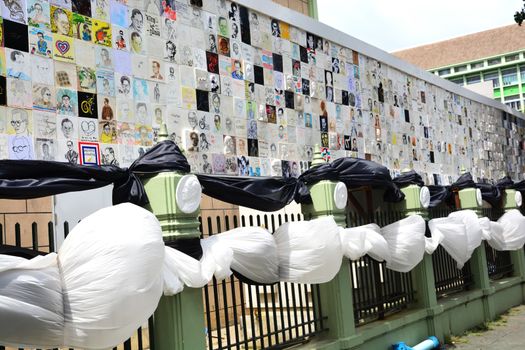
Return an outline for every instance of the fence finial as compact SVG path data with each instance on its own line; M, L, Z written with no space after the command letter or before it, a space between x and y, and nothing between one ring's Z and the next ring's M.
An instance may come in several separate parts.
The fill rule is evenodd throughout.
M313 159L312 163L312 167L318 166L323 164L326 162L323 158L319 144L315 144L314 149Z
M160 127L159 133L158 136L158 142L160 142L168 140L168 132L167 127L165 123L162 123Z

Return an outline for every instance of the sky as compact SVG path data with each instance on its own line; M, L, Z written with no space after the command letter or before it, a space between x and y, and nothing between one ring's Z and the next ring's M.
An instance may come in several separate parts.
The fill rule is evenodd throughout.
M515 23L513 19L514 14L524 2L520 0L317 0L319 13L319 20L350 35L388 52L396 51L498 27Z

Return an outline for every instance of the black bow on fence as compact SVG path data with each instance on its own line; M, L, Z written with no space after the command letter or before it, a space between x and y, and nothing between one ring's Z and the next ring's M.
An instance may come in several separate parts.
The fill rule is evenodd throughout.
M163 141L152 148L136 161L128 168L121 168L114 166L83 166L66 163L45 161L26 161L4 160L0 161L0 198L13 199L27 199L98 188L113 184L113 204L128 202L143 206L149 202L140 178L150 176L165 171L177 171L188 174L190 167L186 158L176 144L171 141ZM205 194L223 201L264 211L273 211L281 209L294 200L303 203L311 201L307 186L322 180L336 180L344 182L349 188L367 185L386 190L385 201L400 201L405 197L392 180L387 168L370 161L354 158L344 158L308 170L298 178L266 177L248 177L209 175L197 175Z
M26 160L21 161L13 160L0 160L0 198L11 199L28 199L42 197L64 193L94 189L113 184L113 204L128 202L143 206L149 202L143 186L138 174L153 175L163 171L173 171L190 172L190 166L178 147L172 142L161 142L152 148L136 161L128 168L121 168L114 166L83 166L66 163L48 161Z
M140 177L152 176L165 171L176 171L189 174L190 166L178 146L173 141L163 141L153 147L128 168L121 168L114 166L83 166L60 162L0 160L0 198L13 199L27 199L98 188L113 184L113 204L128 202L143 206L149 202ZM342 181L349 189L365 186L384 190L384 200L388 202L398 202L404 199L404 195L400 189L410 184L423 185L422 177L413 170L392 179L387 168L374 162L362 159L347 157L313 167L297 178L267 177L249 177L210 175L197 175L202 186L203 193L219 200L263 211L273 211L281 209L294 200L299 203L311 203L308 186L322 180ZM501 200L501 188L514 188L519 191L525 191L525 180L515 185L509 178L504 178L495 185L474 183L471 174L465 173L451 186L429 186L431 197L430 208L451 200L452 191L470 187L480 188L484 199L495 205Z

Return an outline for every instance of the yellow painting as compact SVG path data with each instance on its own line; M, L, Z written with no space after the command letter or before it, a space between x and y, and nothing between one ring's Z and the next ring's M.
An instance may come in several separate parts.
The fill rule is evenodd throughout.
M53 34L53 55L54 59L61 61L68 62L75 62L74 39L65 35Z
M92 37L93 43L110 47L112 46L112 38L111 25L106 22L98 20L92 20Z
M59 7L51 6L51 28L52 32L61 35L72 36L72 29L71 22L72 12L65 9Z

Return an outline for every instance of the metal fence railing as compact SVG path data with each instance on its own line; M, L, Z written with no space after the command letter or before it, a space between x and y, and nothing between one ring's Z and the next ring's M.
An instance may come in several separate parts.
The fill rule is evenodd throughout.
M280 349L306 342L312 337L326 330L320 302L319 286L288 283L278 283L270 286L256 285L243 282L235 276L231 276L229 280L223 281L218 281L214 278L212 282L204 288L205 312L207 335L207 349ZM236 215L217 216L201 218L201 231L205 236L229 230L241 226L263 226L272 232L276 230L282 223L289 221L298 221L302 219L302 215L274 214L258 215L240 216Z
M435 279L435 288L437 297L440 298L451 294L467 290L473 285L473 280L469 261L465 264L462 269L458 269L456 261L450 256L442 246L439 246L432 255L434 277Z
M469 261L465 264L462 269L458 269L456 261L450 256L442 246L439 246L432 255L434 277L435 281L435 288L437 297L440 298L451 294L468 290L473 283L473 280ZM429 218L440 218L448 216L454 209L447 207L442 208L436 208L429 210Z
M21 227L18 222L12 227L4 227L0 223L0 244L8 244L33 250L43 252L56 252L54 228L53 222L49 222L44 230L47 230L47 235L39 235L40 229L36 223L33 223L31 229L31 237L28 244L22 244L23 241L27 242L26 238L22 236ZM139 328L132 337L119 346L114 348L114 350L138 350L153 349L152 341L153 337L152 331L153 327L152 317L148 322L148 326ZM64 221L64 226L65 237L69 232L69 223ZM0 345L0 350L11 350L11 348ZM40 238L47 236L47 240L43 242ZM19 348L18 350L24 350Z
M350 261L350 265L353 291L353 307L355 324L359 326L376 320L380 320L391 314L398 312L409 307L409 305L415 301L415 294L410 273L402 273L393 271L386 268L386 263L377 261L368 256L365 256L355 261ZM394 222L403 218L402 212L389 212L387 213L378 213L374 216L369 218L362 217L352 213L347 213L347 227L352 227L364 225L373 222L382 227Z
M489 277L492 280L496 280L511 276L512 276L514 269L509 251L498 251L491 247L485 241L485 249L487 261L487 265ZM488 217L491 221L496 221L504 214L504 210L501 208L483 208L482 215Z

